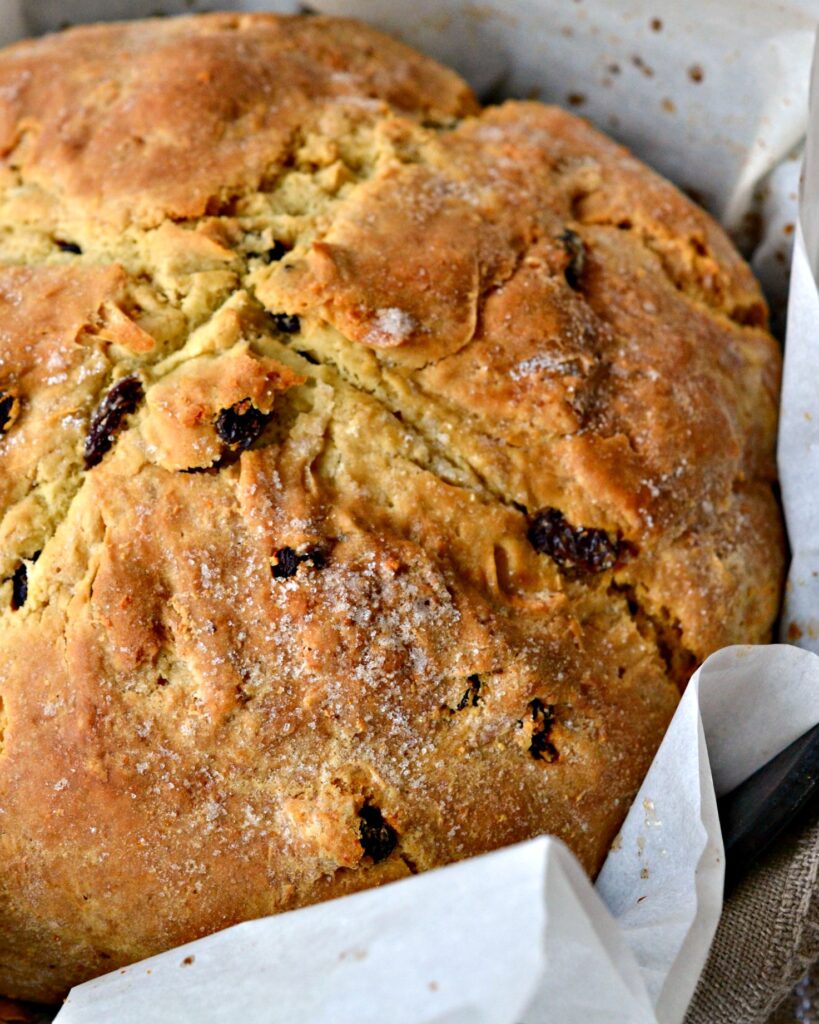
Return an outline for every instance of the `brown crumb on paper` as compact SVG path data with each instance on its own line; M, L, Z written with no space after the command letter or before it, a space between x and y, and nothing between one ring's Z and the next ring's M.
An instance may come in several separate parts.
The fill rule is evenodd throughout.
M633 64L647 77L653 77L654 73L653 68L646 63L640 55L634 54L631 59Z
M704 78L704 70L700 64L695 63L688 68L687 73L690 80L696 83L701 83Z

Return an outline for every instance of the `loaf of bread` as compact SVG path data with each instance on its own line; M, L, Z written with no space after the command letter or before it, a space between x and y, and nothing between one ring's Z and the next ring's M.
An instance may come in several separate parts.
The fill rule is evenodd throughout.
M723 644L766 641L778 608L784 543L773 487L779 357L757 284L718 226L683 195L576 116L532 101L482 108L457 75L363 25L319 17L216 15L78 28L0 53L0 993L51 1001L78 981L240 921L349 893L549 831L565 840L591 874L598 870L694 667Z

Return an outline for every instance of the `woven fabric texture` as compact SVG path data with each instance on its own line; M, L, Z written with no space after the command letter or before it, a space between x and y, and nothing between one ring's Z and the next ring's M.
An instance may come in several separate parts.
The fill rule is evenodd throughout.
M707 965L684 1024L790 1024L797 1020L819 1022L819 1011L813 1011L813 987L809 973L819 954L819 804L794 828L787 832L728 898Z

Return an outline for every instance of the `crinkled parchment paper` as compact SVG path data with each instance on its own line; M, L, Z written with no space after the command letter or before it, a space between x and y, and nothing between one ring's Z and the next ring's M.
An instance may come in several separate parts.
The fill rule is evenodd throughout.
M819 602L819 408L819 301L813 273L819 260L819 137L809 138L801 220L797 221L798 163L806 128L809 72L818 2L671 0L520 0L480 4L446 0L323 0L320 9L362 17L456 66L484 96L535 95L570 106L613 134L711 209L752 257L782 323L791 245L795 238L780 446L782 489L794 557L782 631L793 644L730 648L713 655L693 678L595 887L558 840L544 838L336 901L245 924L80 986L57 1015L58 1024L194 1024L243 1021L271 1024L588 1024L679 1024L706 957L721 908L723 856L714 796L730 790L819 719ZM0 0L0 41L45 30L67 21L221 7L288 9L292 4L167 3Z
M805 148L804 175L793 257L787 319L787 345L782 398L778 457L781 483L792 553L792 561L783 613L783 637L819 654L819 296L816 285L816 273L819 262L819 57L815 57L811 85L811 127Z

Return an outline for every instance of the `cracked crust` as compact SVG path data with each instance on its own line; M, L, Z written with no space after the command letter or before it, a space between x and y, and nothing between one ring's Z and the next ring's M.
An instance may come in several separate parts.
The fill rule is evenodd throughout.
M0 54L0 574L0 991L46 1001L86 978L235 922L354 891L548 831L563 837L591 873L598 869L693 668L719 645L767 640L781 589L783 535L772 489L779 359L756 282L718 227L683 196L577 117L531 102L481 110L456 75L362 25L331 19L217 15L86 28L14 46ZM87 470L83 446L94 421L100 458ZM563 529L559 550L541 537L551 522Z

